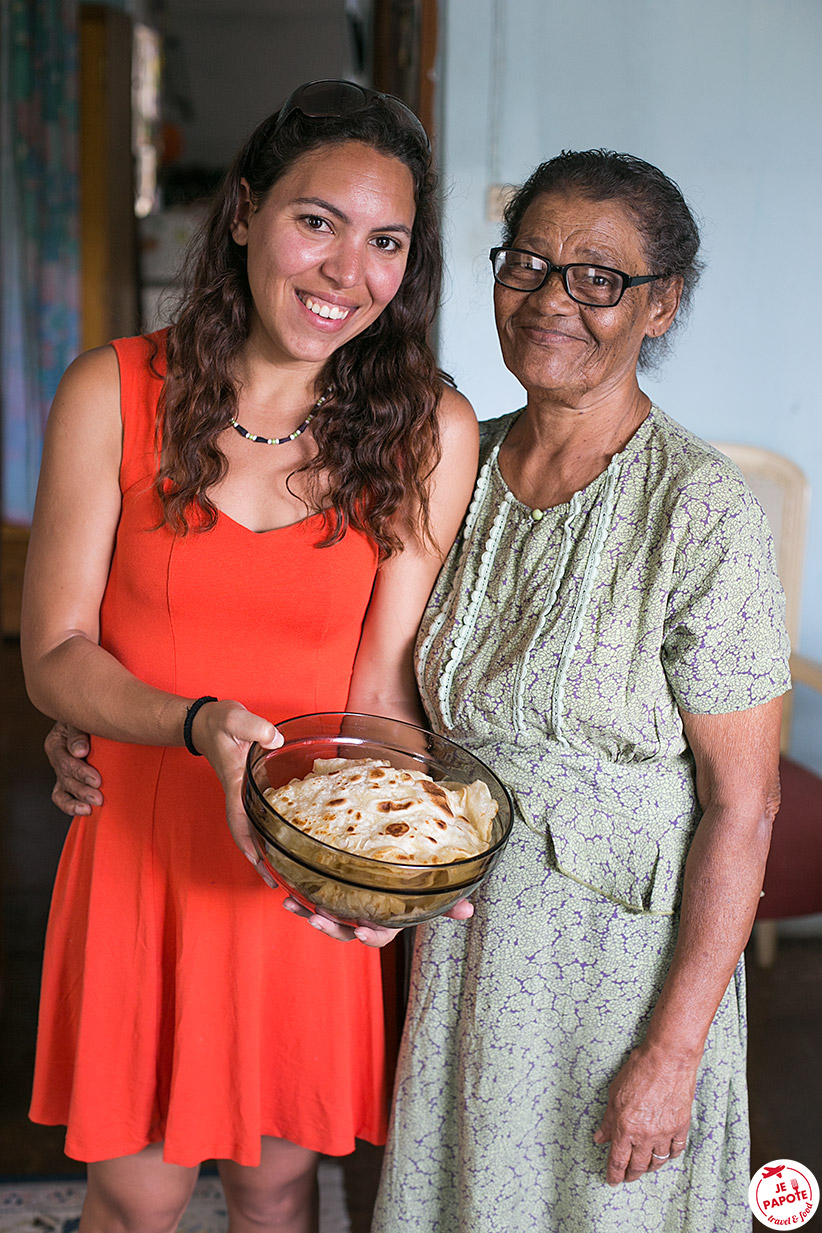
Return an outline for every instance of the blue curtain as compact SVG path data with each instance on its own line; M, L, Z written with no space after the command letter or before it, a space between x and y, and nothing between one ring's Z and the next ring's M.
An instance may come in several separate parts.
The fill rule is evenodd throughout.
M0 402L3 414L3 519L11 523L28 524L32 514L46 417L61 374L80 349L78 220L77 115L77 0L2 0L0 39L0 113L2 117L0 160L0 265L2 304L0 312Z

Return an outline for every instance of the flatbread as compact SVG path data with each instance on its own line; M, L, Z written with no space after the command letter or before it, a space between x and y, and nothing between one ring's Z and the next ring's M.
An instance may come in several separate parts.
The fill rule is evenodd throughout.
M315 838L347 852L392 863L426 865L443 864L476 856L489 847L492 824L498 808L486 784L479 779L471 784L437 782L422 771L393 768L385 759L316 759L308 776L265 791L266 799L281 816Z

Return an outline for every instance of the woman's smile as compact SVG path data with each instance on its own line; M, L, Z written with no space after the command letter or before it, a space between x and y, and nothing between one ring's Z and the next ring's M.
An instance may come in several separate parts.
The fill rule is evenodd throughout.
M251 201L248 190L233 225L234 242L247 248L247 272L254 305L250 347L271 358L321 367L332 352L367 328L382 312L399 289L406 267L416 212L412 176L405 164L357 141L313 149L299 158L260 201Z
M326 296L321 297L307 292L296 291L296 295L299 300L312 315L319 318L323 321L340 322L345 321L358 306L354 303L349 302L343 303Z
M579 333L575 333L568 329L563 329L557 326L542 325L531 322L515 323L515 328L521 330L535 345L557 345L586 344L588 339Z

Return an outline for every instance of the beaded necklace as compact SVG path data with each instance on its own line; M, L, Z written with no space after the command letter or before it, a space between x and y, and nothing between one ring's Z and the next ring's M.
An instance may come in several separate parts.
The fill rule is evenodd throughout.
M289 435L279 438L268 438L251 433L234 418L230 418L229 423L239 434L249 441L271 445L281 445L297 439L308 427L316 413L327 400L331 392L330 386L319 398L302 424Z

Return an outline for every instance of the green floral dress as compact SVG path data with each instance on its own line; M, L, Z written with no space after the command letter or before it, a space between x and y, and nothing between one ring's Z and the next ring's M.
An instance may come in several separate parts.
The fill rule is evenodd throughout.
M782 599L766 520L733 463L655 408L603 474L566 504L537 515L513 496L500 474L496 456L514 415L484 425L480 475L462 535L448 558L426 612L417 643L417 672L432 726L470 748L506 781L516 800L516 823L504 858L475 898L475 917L468 923L442 919L418 928L409 1010L398 1075L394 1114L373 1233L739 1233L750 1228L743 966L741 961L712 1024L700 1069L688 1146L682 1157L632 1184L611 1188L603 1181L607 1150L591 1138L604 1112L609 1084L642 1034L668 970L676 939L684 860L699 818L693 763L678 712L723 713L761 705L790 687Z

